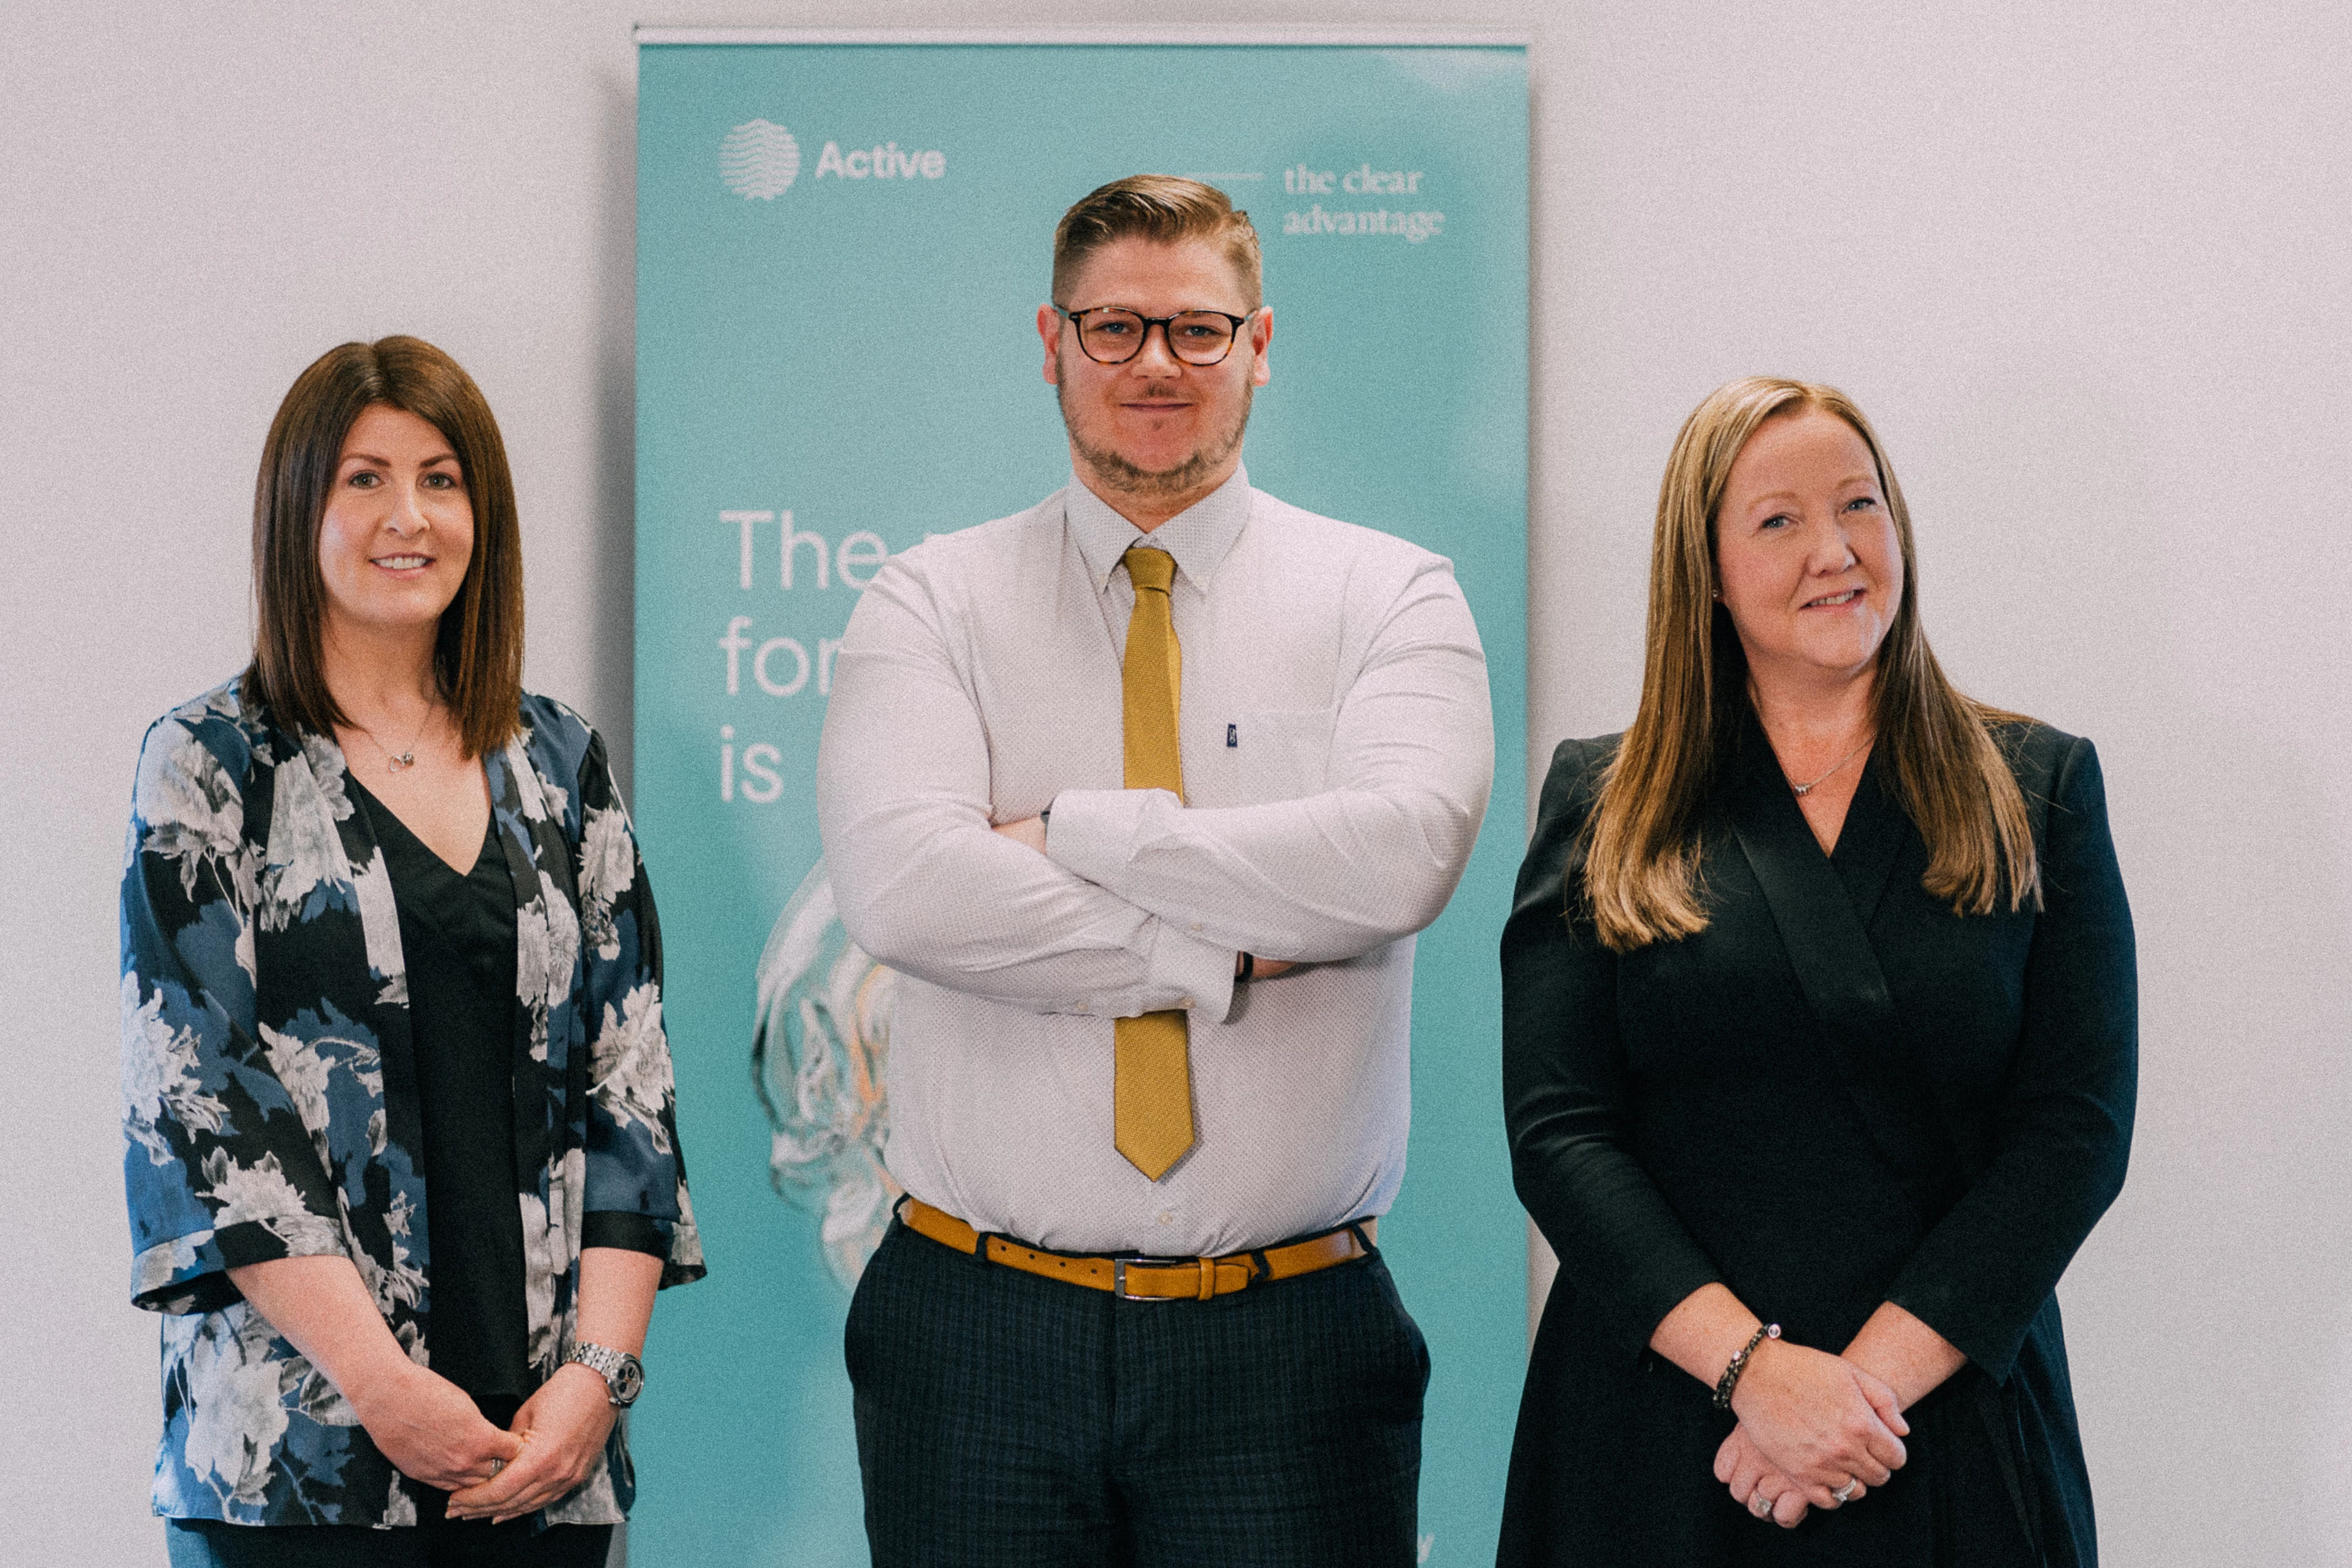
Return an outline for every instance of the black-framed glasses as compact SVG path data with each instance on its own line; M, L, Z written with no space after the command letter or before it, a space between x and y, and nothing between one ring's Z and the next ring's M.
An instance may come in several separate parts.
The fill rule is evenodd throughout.
M1239 331L1251 316L1203 310L1184 311L1167 318L1151 318L1119 307L1096 307L1071 312L1056 304L1053 309L1076 327L1082 350L1091 360L1107 364L1123 363L1139 354L1152 327L1160 327L1171 354L1183 363L1205 367L1221 363L1229 353Z

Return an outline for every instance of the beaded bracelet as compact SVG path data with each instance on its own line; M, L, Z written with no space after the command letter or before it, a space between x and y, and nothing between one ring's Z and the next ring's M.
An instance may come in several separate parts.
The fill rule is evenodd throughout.
M1779 1340L1781 1336L1781 1327L1777 1323L1760 1325L1739 1351L1731 1357L1717 1384L1713 1398L1714 1408L1728 1411L1738 1384L1756 1349L1767 1339Z

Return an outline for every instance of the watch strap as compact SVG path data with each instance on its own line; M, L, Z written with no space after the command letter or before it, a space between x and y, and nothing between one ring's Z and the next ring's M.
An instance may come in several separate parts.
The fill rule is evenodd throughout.
M597 1373L605 1382L609 1404L623 1409L633 1404L643 1387L644 1374L641 1360L630 1352L588 1342L576 1342L566 1355L565 1364L576 1363Z

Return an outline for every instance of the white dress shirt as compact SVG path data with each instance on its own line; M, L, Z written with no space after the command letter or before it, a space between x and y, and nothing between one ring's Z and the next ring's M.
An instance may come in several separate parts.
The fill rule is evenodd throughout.
M1483 649L1449 562L1399 539L1306 512L1254 489L1240 471L1216 492L1147 535L1076 482L1025 512L928 542L891 559L863 594L838 655L818 765L818 815L842 921L859 946L905 976L888 1032L888 1168L908 1191L979 1226L1066 1251L1213 1256L1385 1212L1402 1180L1408 1129L1412 937L1444 907L1470 855L1492 784L1493 739ZM1179 726L1185 795L1124 789L1121 660L1134 592L1119 558L1139 542L1174 556L1171 616L1182 653ZM1188 1008L1196 1144L1156 1184L1112 1146L1113 1018ZM1236 951L1308 965L1276 979L1236 985ZM1046 856L990 831L1052 808Z

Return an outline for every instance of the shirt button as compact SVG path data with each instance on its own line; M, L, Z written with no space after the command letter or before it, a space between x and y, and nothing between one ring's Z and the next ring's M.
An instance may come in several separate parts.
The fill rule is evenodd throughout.
M1156 1216L1157 1223L1162 1226L1171 1225L1174 1217L1171 1212L1163 1210L1159 1213Z
M1202 929L1202 922L1192 922L1189 929L1195 933L1200 932Z
M1181 999L1181 1007L1187 1009L1192 1009L1196 1005L1195 999L1189 996Z

